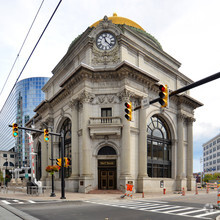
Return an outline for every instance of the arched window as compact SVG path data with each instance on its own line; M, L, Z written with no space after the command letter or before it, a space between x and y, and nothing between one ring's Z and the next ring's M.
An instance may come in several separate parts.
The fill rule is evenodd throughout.
M115 149L111 147L107 146L104 147L103 147L98 151L98 155L117 155Z
M149 122L147 126L147 135L148 133L147 140L147 168L148 176L151 177L160 177L171 178L171 142L170 133L168 127L165 122L161 118L156 115L155 115L151 117Z
M64 122L61 128L61 131L64 131L64 157L70 158L69 159L71 163L71 161L71 131L71 120L67 118ZM70 176L72 172L71 164L68 168L64 168L65 170L65 178L71 177ZM61 148L59 148L59 154L61 158Z

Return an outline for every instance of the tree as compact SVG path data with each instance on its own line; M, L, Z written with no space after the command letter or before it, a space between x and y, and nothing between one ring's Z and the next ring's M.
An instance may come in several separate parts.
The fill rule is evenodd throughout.
M205 174L204 180L202 181L206 182L210 182L208 181L213 180L213 175L211 174Z
M214 173L213 178L215 180L219 180L220 178L220 173Z

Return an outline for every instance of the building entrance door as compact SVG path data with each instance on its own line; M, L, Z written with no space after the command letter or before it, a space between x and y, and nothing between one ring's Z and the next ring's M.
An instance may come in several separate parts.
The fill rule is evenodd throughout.
M98 167L98 188L104 190L112 190L116 189L117 184L116 183L116 160L99 160Z

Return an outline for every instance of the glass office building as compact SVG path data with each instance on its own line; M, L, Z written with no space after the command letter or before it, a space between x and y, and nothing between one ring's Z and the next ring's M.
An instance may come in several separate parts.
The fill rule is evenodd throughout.
M0 150L8 151L14 147L17 154L16 158L16 162L15 166L19 166L20 167L26 164L29 166L29 160L30 154L29 156L30 151L29 146L27 143L27 136L24 130L19 130L19 135L15 139L12 135L12 128L8 127L9 124L16 123L20 126L24 126L27 121L34 116L35 112L33 112L36 106L40 104L41 101L45 98L44 94L41 90L46 83L49 79L48 77L33 77L22 80L18 82L13 90L8 97L0 113Z

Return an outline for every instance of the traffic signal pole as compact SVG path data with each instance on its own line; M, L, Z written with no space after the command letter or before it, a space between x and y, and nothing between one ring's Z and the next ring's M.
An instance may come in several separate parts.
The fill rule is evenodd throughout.
M217 73L202 79L198 81L186 86L171 92L169 95L169 97L171 97L175 95L183 92L188 90L199 86L209 82L217 79L220 78L220 72ZM159 98L152 100L148 103L151 104L158 102L161 99ZM135 111L141 108L141 106L137 106L137 107L132 110Z
M64 132L62 131L61 133L49 132L50 135L60 136L61 138L61 156L62 160L61 164L62 162L61 171L61 195L60 199L66 199L65 194L65 187L64 170ZM22 127L18 126L18 129L32 131L42 133L44 133L44 130L40 130L31 128ZM11 125L9 125L9 127L14 127Z
M64 171L64 131L62 131L61 134L61 195L60 199L66 199L65 194L65 186Z

